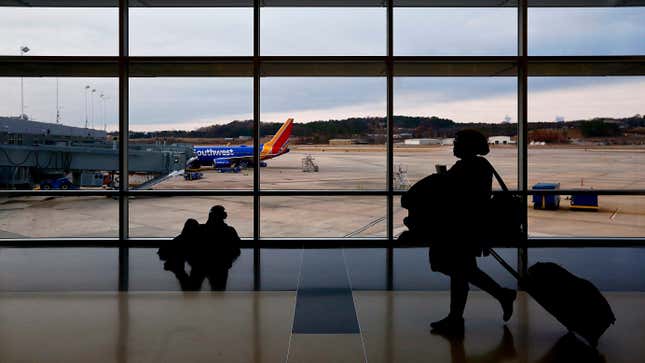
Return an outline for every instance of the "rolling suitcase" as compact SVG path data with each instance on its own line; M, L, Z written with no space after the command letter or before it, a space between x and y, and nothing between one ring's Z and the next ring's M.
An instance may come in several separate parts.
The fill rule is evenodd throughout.
M554 263L543 263L539 262L528 268L528 276L522 280L522 285L530 296L569 330L578 334L587 340L591 346L596 347L599 339L609 326L615 322L616 318L608 302L596 287L589 281L575 276L562 267ZM520 275L494 251L490 248L490 254L507 270L517 279L520 280Z

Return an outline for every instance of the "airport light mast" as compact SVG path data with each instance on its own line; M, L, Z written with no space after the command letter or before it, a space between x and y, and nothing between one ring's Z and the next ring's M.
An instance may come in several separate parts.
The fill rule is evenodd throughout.
M94 94L96 93L96 89L94 87L91 91L91 127L94 128L95 119L94 104Z
M59 124L60 122L60 112L59 93L59 79L60 78L56 77L56 124Z
M103 92L101 92L99 96L101 103L101 118L104 124L106 123L105 106L106 97L105 96Z
M85 91L85 126L86 130L88 126L88 92L90 88L89 84L84 87Z
M21 77L21 111L20 118L24 119L25 118L24 107L24 77ZM20 49L20 55L22 56L31 50L30 49L30 48L26 46L21 46Z

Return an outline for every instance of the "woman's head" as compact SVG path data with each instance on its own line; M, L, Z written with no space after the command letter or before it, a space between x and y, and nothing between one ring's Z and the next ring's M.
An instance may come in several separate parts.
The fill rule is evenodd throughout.
M184 225L182 232L183 235L189 235L197 233L199 228L199 222L194 219L191 218L187 219Z
M489 146L486 137L481 133L475 130L467 129L458 132L455 137L453 148L453 153L456 157L461 158L472 157L478 155L485 155L489 153Z

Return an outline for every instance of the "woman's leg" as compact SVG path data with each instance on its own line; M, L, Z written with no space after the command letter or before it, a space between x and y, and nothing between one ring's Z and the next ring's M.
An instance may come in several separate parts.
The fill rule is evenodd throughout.
M494 280L487 274L476 266L474 266L469 272L468 281L482 290L488 293L499 300L502 296L503 288Z
M468 282L467 275L463 273L464 271L447 273L450 278L450 311L447 317L443 319L430 324L433 333L462 336L464 329L464 323L463 316L467 299L469 287Z
M494 297L500 302L503 312L503 320L508 322L513 312L513 303L516 297L516 292L514 290L501 287L500 285L487 274L475 265L470 271L468 278L468 281Z
M467 276L460 271L455 273L451 274L450 279L450 310L449 317L461 319L463 316L467 300L469 289L469 285L468 281Z

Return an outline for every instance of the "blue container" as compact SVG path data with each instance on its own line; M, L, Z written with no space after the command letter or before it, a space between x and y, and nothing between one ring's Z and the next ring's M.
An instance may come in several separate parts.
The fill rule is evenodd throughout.
M584 193L586 194L572 194L570 202L570 209L575 210L585 210L598 211L598 195L594 193L595 194L590 194Z
M560 195L555 195L551 194L547 195L537 193L539 194L533 194L532 200L534 209L555 210L559 209L560 201ZM560 189L560 183L538 183L532 186L532 190L556 190Z

